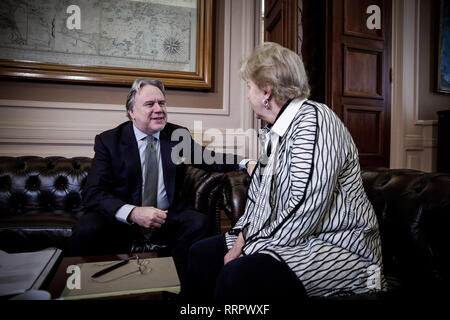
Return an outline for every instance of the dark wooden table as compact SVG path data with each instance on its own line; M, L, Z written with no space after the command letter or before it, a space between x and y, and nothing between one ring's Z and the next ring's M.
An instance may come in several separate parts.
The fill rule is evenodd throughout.
M53 300L60 297L66 285L68 277L72 274L67 273L67 268L71 265L75 265L83 263L122 260L126 259L130 257L128 254L116 254L118 255L95 256L68 257L64 257L55 272L48 285L44 284L43 289L49 291ZM122 299L145 300L164 300L164 294L161 292L148 292L150 293L132 294L102 298L96 298L99 299ZM157 252L149 252L138 254L139 258L145 259L150 258L157 258Z

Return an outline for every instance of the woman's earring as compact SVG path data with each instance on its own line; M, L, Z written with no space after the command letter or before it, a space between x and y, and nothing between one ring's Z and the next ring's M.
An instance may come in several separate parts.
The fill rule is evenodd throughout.
M266 98L263 102L264 107L267 109L269 109L269 102Z

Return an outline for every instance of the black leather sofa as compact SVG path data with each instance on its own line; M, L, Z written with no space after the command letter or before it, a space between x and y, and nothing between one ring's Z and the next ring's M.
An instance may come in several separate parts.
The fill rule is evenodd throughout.
M445 296L449 286L450 262L449 256L450 238L446 236L450 225L450 174L438 173L426 173L414 170L374 169L361 172L365 189L378 217L381 235L384 270L389 286L389 291L378 295L348 297L352 299L387 299L392 297ZM81 199L81 193L85 185L92 159L84 157L67 158L26 156L27 157L0 157L0 249L10 253L38 250L49 247L67 248L72 226L84 212ZM214 172L210 173L189 166L185 178L183 191L188 200L197 210L210 216L216 233L221 231L220 220L222 209L233 224L243 213L250 178L245 171L236 171L225 173Z
M364 187L369 198L374 207L378 219L382 246L384 272L388 285L388 290L380 294L361 296L347 296L348 299L388 299L397 297L418 298L439 298L448 297L450 266L450 239L448 231L450 227L450 173L427 173L415 170L399 169L367 169L362 172L362 176ZM231 172L225 174L223 189L224 211L233 224L244 212L247 190L250 179L246 172ZM346 297L337 297L341 299Z
M84 157L65 158L61 157L50 157L24 156L22 157L0 157L0 249L10 253L40 250L49 247L55 247L65 250L67 248L72 228L84 211L82 204L82 191L85 186L92 159ZM211 216L212 227L215 232L219 232L218 223L215 219L221 215L216 213L220 208L222 195L220 186L223 173L215 172L210 173L200 169L189 166L184 181L183 196L188 198L189 203L197 210Z

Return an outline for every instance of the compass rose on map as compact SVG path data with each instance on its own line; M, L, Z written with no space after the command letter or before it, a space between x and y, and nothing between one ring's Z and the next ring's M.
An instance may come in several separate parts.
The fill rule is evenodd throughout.
M164 52L168 55L175 55L179 53L182 49L182 44L180 40L174 37L169 37L163 40L163 48Z
M185 49L185 44L184 42L179 36L175 35L166 35L162 40L162 50L164 54L166 59L171 60L177 60L182 56L183 52Z

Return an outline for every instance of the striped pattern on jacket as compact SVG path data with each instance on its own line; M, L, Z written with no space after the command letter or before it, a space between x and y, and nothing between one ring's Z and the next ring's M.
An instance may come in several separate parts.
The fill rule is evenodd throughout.
M228 248L232 246L236 240L238 232L242 231L246 242L242 254L266 253L283 262L296 274L310 296L325 296L350 292L358 294L381 289L384 283L382 272L381 246L376 216L363 188L357 149L348 130L333 111L325 105L308 100L297 100L292 101L270 130L272 145L272 152L263 171L260 164L255 168L248 191L245 213L225 236Z

